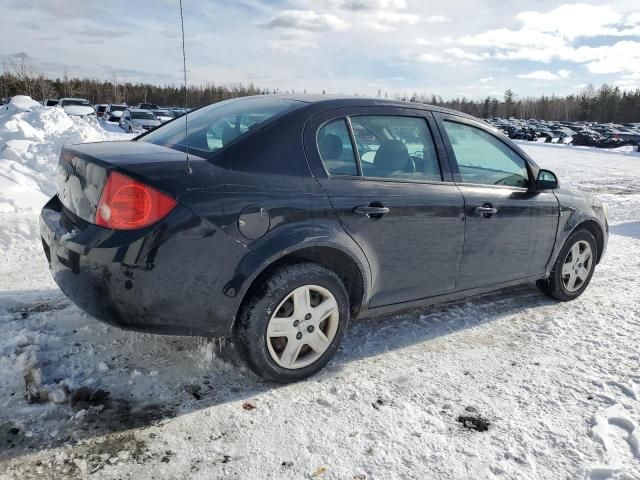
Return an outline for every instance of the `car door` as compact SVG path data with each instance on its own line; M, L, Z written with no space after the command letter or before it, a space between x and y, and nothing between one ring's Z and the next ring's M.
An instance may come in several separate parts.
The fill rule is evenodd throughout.
M379 107L361 108L329 111L314 117L305 130L305 147L316 178L327 194L346 231L360 246L369 260L372 273L372 293L369 306L374 307L399 303L447 293L454 290L464 242L464 201L459 189L453 182L448 165L442 161L444 152L441 141L433 132L436 127L431 114L426 111Z
M501 139L499 135L472 120L452 115L434 114L444 138L454 178L460 188L465 200L465 243L457 286L458 290L499 284L541 274L553 248L559 211L557 199L552 192L539 192L532 188L534 178L532 168L528 161Z

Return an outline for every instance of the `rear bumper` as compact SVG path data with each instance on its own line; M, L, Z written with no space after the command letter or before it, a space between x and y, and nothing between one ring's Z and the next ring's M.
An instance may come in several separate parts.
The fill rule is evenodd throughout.
M224 336L229 334L241 299L235 296L235 290L226 287L233 277L237 265L247 249L223 232L188 209L180 205L158 224L139 231L112 231L82 221L65 210L56 196L43 208L40 219L40 228L44 250L54 279L65 295L83 310L102 321L122 328L144 332L181 335Z

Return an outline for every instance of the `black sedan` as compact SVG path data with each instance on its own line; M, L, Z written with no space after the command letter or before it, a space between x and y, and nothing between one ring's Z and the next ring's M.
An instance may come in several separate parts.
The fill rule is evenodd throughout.
M43 245L53 276L64 293L85 311L110 324L138 331L231 338L251 368L266 379L287 382L307 377L322 368L336 352L351 318L393 312L527 282L536 282L545 293L560 300L572 300L584 292L607 246L608 226L603 203L588 195L559 187L555 174L539 168L517 145L483 123L458 112L417 104L355 98L259 96L221 102L188 113L188 127L183 116L127 142L106 142L67 146L61 151L57 182L58 192L43 209L40 220Z

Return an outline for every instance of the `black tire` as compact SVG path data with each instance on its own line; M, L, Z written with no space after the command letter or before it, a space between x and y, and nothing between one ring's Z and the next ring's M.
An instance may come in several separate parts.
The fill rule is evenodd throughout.
M570 301L580 296L588 286L594 273L597 260L597 243L592 233L585 229L578 229L569 236L559 253L549 278L545 280L541 280L537 282L538 287L547 295L561 301ZM591 248L592 256L589 267L590 269L587 277L580 285L578 289L574 291L570 291L565 285L562 273L563 266L572 247L579 242L587 242Z
M315 263L303 263L280 268L267 279L264 286L249 299L241 309L234 333L234 342L240 355L252 371L266 380L283 383L295 382L315 374L327 364L337 351L347 328L350 314L349 298L343 283L335 273ZM325 352L311 364L302 368L292 369L281 366L272 358L267 345L267 329L273 312L295 289L307 285L316 285L324 288L332 294L337 303L339 318L334 336Z

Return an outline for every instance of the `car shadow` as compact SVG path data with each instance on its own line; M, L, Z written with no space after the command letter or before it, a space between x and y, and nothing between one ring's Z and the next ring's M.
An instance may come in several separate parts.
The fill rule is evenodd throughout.
M33 349L32 353L42 378L41 385L51 390L66 389L66 398L31 404L25 400L24 372L16 371L15 383L0 398L4 412L0 414L0 440L6 444L0 453L0 463L42 450L70 445L99 436L161 424L178 416L232 402L248 401L265 391L288 387L263 381L243 367L234 349L228 347L213 358L211 349L216 343L193 337L163 337L122 331L102 324L82 313L57 291L14 292L10 301L0 293L0 328L33 339L16 343L16 352L3 352L9 357ZM316 382L335 378L351 362L422 343L427 344L434 339L552 303L532 285L525 285L446 304L417 309L403 314L353 321L337 355L321 373L297 385L312 390Z
M636 221L615 225L610 227L611 234L613 234L635 238L640 240L640 221Z

